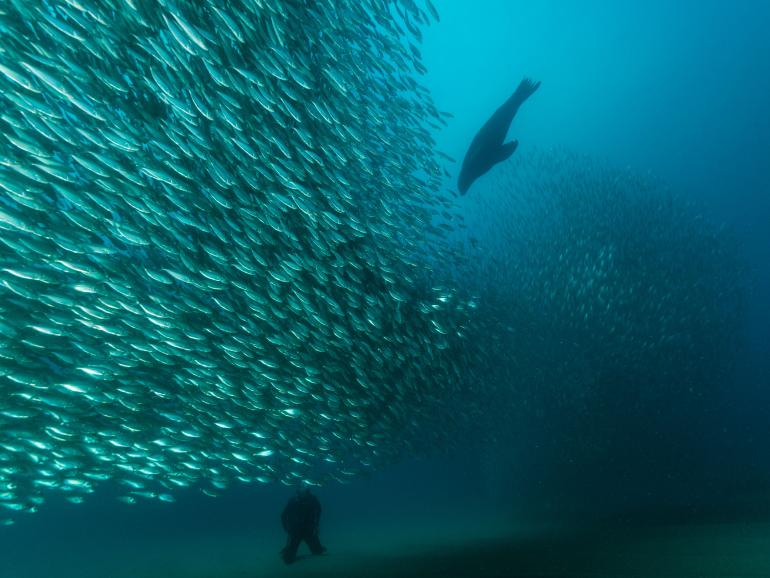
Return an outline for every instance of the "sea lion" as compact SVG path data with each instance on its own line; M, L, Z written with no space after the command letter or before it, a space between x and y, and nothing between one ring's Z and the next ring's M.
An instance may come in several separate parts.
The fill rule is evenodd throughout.
M513 154L518 145L518 141L514 140L504 144L503 142L513 119L522 103L539 88L541 82L534 82L525 77L512 96L501 106L481 128L473 140L464 158L458 181L458 188L461 194L465 194L476 179L490 170L494 165L507 159Z

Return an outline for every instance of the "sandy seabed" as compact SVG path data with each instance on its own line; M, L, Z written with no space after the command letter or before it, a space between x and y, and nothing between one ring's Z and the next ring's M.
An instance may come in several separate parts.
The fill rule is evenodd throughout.
M8 555L0 563L1 578L263 578L304 577L312 578L459 577L524 577L535 578L578 577L730 577L770 577L770 523L731 523L688 525L662 525L639 528L606 526L588 531L516 528L493 522L453 521L449 523L429 523L327 532L321 537L330 552L322 557L304 556L288 567L277 556L282 545L280 534L262 535L256 532L233 535L216 534L183 540L171 536L150 541L110 541L101 544L94 538L73 536L67 543L38 545L36 551Z

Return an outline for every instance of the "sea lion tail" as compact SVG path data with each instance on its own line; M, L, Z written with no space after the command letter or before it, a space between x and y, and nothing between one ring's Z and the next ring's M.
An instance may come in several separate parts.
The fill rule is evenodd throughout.
M515 99L519 104L522 103L538 89L541 83L540 81L535 82L530 79L525 77L521 82L516 90L514 94Z

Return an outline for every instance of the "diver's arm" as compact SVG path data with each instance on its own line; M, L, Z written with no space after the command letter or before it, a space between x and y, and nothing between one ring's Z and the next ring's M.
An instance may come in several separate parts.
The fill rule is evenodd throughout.
M284 509L282 513L281 518L282 525L285 531L289 531L288 525L289 509L289 505L287 505Z
M317 530L320 522L321 510L321 506L319 501L315 498L313 506L313 510L314 526Z

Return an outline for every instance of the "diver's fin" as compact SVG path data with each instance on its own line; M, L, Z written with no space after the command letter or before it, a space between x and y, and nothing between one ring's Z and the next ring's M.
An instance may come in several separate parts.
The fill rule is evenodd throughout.
M515 151L518 145L519 144L517 140L513 140L513 141L503 144L498 150L495 155L494 159L495 163L499 163L504 161L508 159Z

